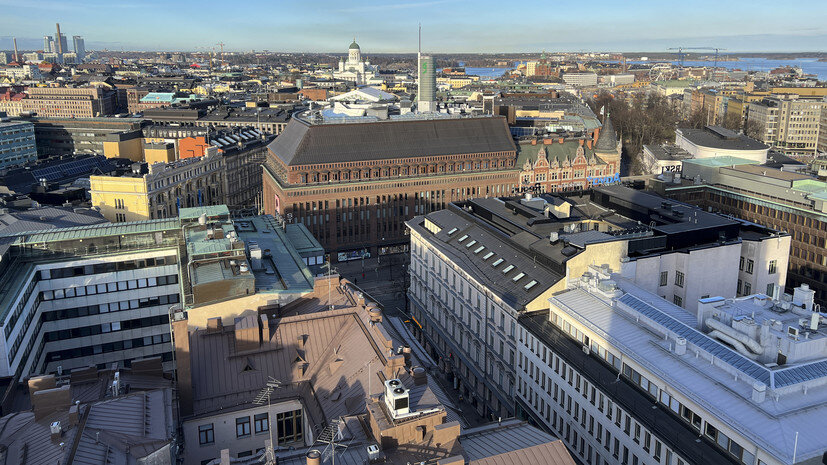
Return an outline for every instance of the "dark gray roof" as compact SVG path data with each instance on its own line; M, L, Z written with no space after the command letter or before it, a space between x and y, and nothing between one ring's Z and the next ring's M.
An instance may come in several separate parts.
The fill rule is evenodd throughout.
M0 215L0 236L8 236L23 232L92 225L109 222L99 212L88 209L80 209L76 212L73 208L59 207L42 207L21 211L13 211Z
M285 129L267 148L287 165L298 165L407 158L462 154L516 151L505 118L498 117L401 121L390 121L343 124L311 124L297 118L292 119Z
M502 232L469 215L463 215L460 210L453 207L430 213L423 217L416 217L409 221L408 225L422 234L433 238L430 242L448 256L455 263L459 263L465 271L492 291L504 302L519 311L564 277L537 260L539 254L527 252L536 243L547 244L548 240L524 231L520 232L509 238L504 236ZM443 229L436 234L430 233L423 225L425 217ZM526 286L533 281L537 282L526 289ZM556 247L562 249L562 243ZM522 277L514 281L522 273Z
M673 144L664 144L662 145L644 145L644 148L650 152L657 160L681 160L693 157L683 149Z
M716 126L708 126L702 129L682 128L680 130L684 137L691 142L699 146L717 148L731 150L759 150L768 149L768 146L743 134L740 134L722 127Z
M598 137L595 147L595 152L602 153L609 153L616 152L617 148L617 135L613 127L610 117L607 116Z

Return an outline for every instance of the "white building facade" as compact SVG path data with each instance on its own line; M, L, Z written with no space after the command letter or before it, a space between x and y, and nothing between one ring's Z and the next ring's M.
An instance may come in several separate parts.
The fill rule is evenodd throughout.
M570 284L570 289L550 299L550 310L521 319L518 370L518 402L525 415L561 436L573 454L590 464L652 464L681 465L693 463L763 465L818 463L827 444L824 434L804 430L824 422L824 369L812 370L827 354L824 343L797 337L791 344L783 326L777 332L768 325L775 305L793 308L780 318L784 320L808 313L806 290L787 297L786 304L759 296L737 300L718 298L704 299L696 313L686 312L620 278L596 270ZM758 363L775 354L756 355L759 345L773 346L777 343L785 356L797 352L797 359L788 359L789 368ZM752 323L769 328L742 350L720 343L729 336L750 341L745 329ZM814 326L822 328L827 322L822 315ZM809 396L800 390L810 384Z

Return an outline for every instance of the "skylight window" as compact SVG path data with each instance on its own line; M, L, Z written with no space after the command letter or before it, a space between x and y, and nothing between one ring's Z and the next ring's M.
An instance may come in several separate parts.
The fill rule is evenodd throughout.
M458 229L458 228L454 227L456 228L453 228L447 233L449 236L455 233Z
M525 276L525 273L520 272L520 273L513 277L512 280L515 282L519 281L519 280Z
M458 239L458 242L462 242L469 237L466 235L464 235L462 236Z
M478 242L475 240L473 240L466 244L467 249L468 248L469 248L476 244Z
M477 254L481 252L481 251L485 249L485 247L483 246L481 246L474 250L475 255L476 254Z
M483 260L487 260L493 256L495 254L492 252L488 252L483 258Z
M492 267L496 267L501 264L504 260L501 258L499 259L497 259L493 264L492 262Z
M501 273L505 274L511 271L514 267L513 265L509 265L501 271L503 272Z
M524 287L525 290L528 290L535 286L537 283L537 281L536 280L532 280L526 285Z

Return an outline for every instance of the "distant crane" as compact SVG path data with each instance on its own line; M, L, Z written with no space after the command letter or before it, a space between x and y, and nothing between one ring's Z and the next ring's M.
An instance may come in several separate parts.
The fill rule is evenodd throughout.
M672 48L668 48L668 50L678 50L677 54L680 62L680 66L683 67L685 55L684 50L715 50L714 66L716 69L719 55L719 51L723 51L728 50L724 48L708 47L674 47Z
M216 44L216 45L220 46L221 54L221 65L222 67L226 67L225 57L224 53L224 49L225 43L221 42L220 42Z

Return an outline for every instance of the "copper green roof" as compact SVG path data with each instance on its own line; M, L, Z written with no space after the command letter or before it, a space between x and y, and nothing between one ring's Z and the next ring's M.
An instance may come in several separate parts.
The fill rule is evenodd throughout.
M354 40L351 44L350 43L349 50L355 49L359 50L360 49L359 45L355 42L355 37Z

